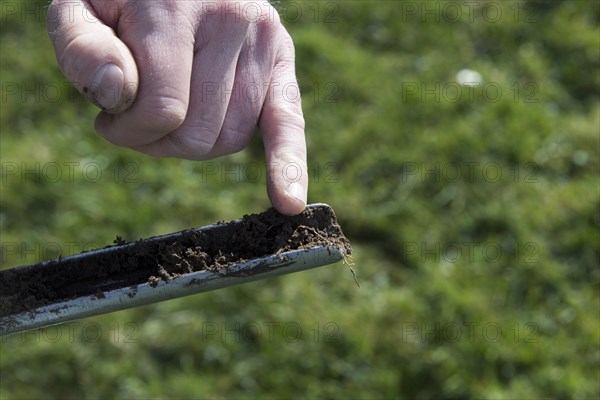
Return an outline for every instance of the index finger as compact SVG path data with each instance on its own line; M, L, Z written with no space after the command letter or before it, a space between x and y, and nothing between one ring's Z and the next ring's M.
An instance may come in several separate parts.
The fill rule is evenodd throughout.
M259 123L262 134L268 171L267 189L271 202L278 211L287 215L296 215L303 211L307 203L308 175L306 158L305 123L302 111L300 94L295 73L295 57L293 43L288 33L281 26L280 35L280 50L272 74L268 92Z

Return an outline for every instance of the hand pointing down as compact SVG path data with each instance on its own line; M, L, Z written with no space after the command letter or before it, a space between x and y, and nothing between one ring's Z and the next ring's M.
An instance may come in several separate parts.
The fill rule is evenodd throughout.
M274 8L266 1L218 0L209 1L187 0L108 1L104 0L54 0L48 10L47 25L61 70L76 88L102 109L96 120L95 127L98 133L112 143L158 157L175 157L194 160L206 160L240 151L246 146L257 125L262 133L268 170L267 189L272 203L282 213L292 215L300 213L305 208L308 183L304 126L300 96L295 75L295 60L293 43Z

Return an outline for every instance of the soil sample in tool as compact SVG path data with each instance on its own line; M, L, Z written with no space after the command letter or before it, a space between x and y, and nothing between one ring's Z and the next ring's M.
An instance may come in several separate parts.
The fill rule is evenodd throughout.
M322 246L336 247L346 256L352 252L349 242L343 234L332 209L327 205L309 206L303 213L292 217L282 215L272 208L261 214L246 215L240 220L221 223L208 227L184 231L164 236L125 243L119 238L116 245L99 250L22 267L0 271L0 317L35 309L42 306L83 296L102 296L105 291L134 286L145 283L155 286L161 281L168 281L178 276L201 270L220 271L232 265L254 259L298 249L307 249Z

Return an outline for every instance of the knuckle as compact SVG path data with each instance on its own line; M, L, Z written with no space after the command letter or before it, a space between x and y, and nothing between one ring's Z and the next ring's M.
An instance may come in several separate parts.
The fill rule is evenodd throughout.
M89 34L74 35L68 34L68 30L73 29L73 26L63 27L62 35L57 35L53 41L57 51L57 60L60 67L64 74L70 79L75 81L76 86L81 83L79 77L82 71L82 67L81 65L83 60L81 54L84 54L83 50L90 39L91 35Z
M183 124L186 114L186 108L179 104L173 104L149 111L141 112L140 121L144 131L159 132L167 133L173 131Z
M278 27L282 26L280 16L277 10L271 5L267 3L266 7L262 8L261 9L260 17L258 19L259 22L268 26L274 27Z
M284 99L274 104L270 105L271 119L276 121L287 128L291 129L305 131L305 119L304 119L300 103Z
M248 9L250 5L251 1L247 0L221 0L218 5L219 11L221 15L224 22L242 22L240 21L248 22Z
M286 32L286 31L281 22L281 19L278 12L271 6L263 10L262 10L260 14L254 21L257 25L257 29L262 31L269 32L272 36L280 32Z
M274 15L263 15L261 19L256 22L256 28L257 34L262 43L269 43L273 47L278 60L288 60L293 63L295 55L294 43L292 37L283 25L276 11Z
M195 160L204 160L208 158L207 156L212 150L214 146L214 141L207 135L201 131L185 129L181 129L170 133L167 137L171 151L174 154L178 157Z

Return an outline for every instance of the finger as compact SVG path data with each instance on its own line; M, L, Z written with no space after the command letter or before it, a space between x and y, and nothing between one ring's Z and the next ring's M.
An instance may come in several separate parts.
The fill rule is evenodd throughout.
M304 120L302 112L300 94L295 76L294 51L292 40L282 27L280 53L273 70L269 88L259 124L262 133L268 170L267 190L272 203L277 210L286 215L294 215L303 211L306 203L308 184L308 177L306 161L306 145L304 131Z
M224 123L228 106L232 97L238 62L248 27L248 22L241 19L229 21L221 21L217 24L202 25L196 46L191 75L191 88L187 115L181 126L158 141L134 149L155 156L175 156L188 159L201 160L212 158L210 154L218 139Z
M222 128L218 138L213 148L207 157L212 158L241 151L249 142L256 129L269 84L268 80L274 64L274 50L266 29L261 29L261 24L251 26L253 32L247 36L242 48L238 61L235 76L235 81Z
M183 9L190 4L186 2L151 2L138 2L134 20L121 22L119 26L119 37L131 50L139 69L139 88L136 102L125 113L114 115L103 112L99 114L96 120L96 129L99 134L112 143L126 147L142 146L157 141L179 127L183 123L188 108L192 62L194 46L194 31L193 22L188 18L192 13Z
M53 44L59 65L66 78L73 83L78 90L97 105L108 112L121 112L128 108L134 100L138 84L138 72L133 56L125 44L116 36L114 31L101 20L97 16L92 6L86 1L70 1L55 0L48 9L47 24L49 35Z

